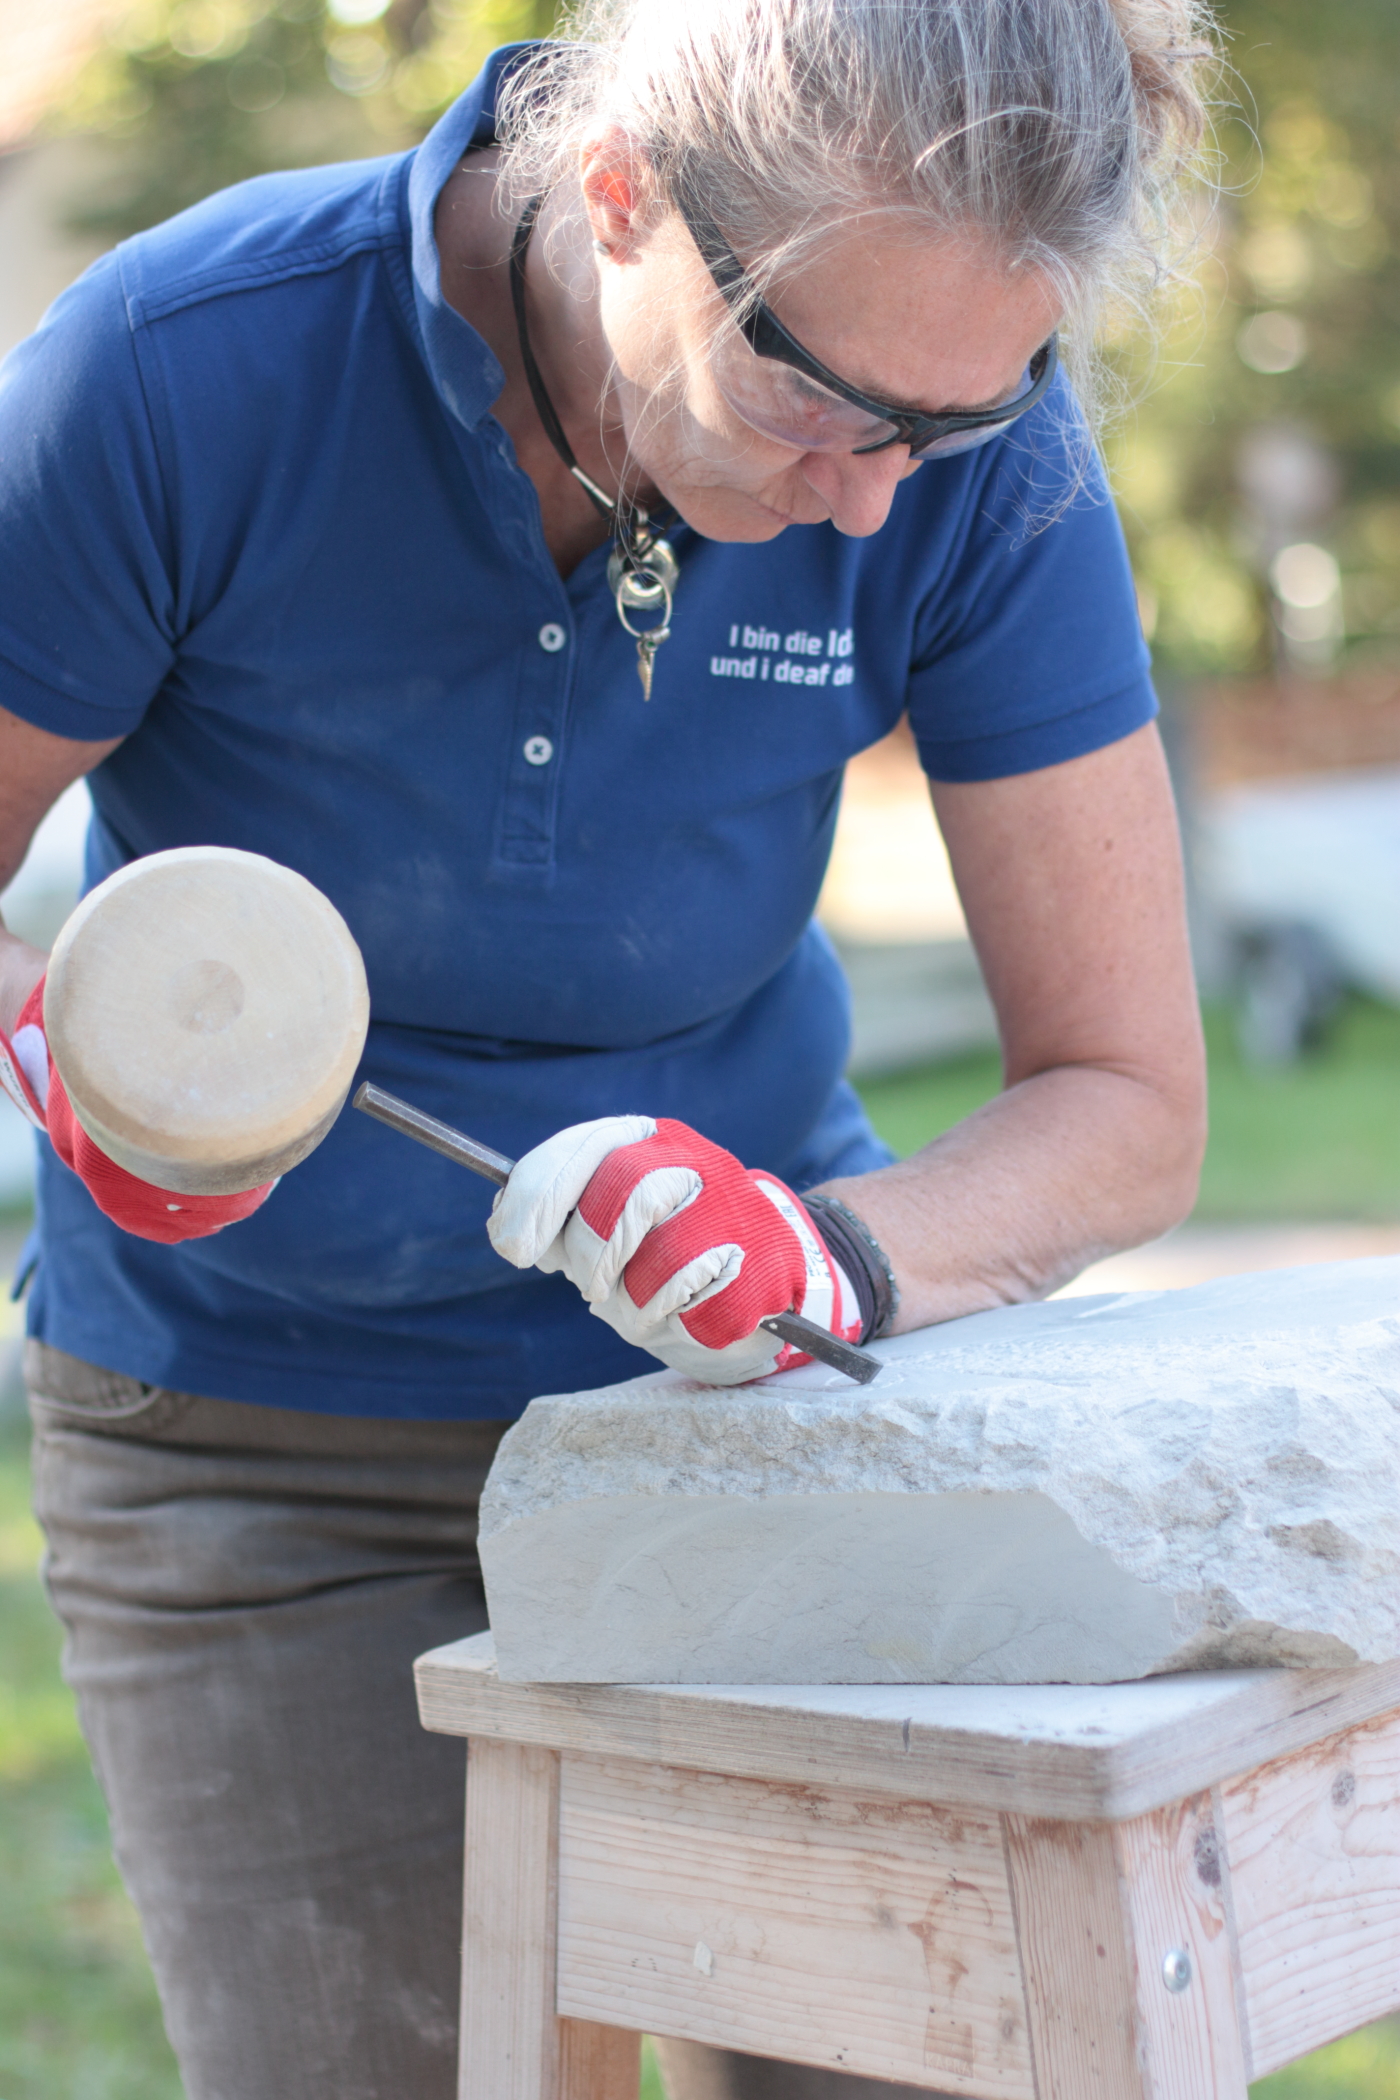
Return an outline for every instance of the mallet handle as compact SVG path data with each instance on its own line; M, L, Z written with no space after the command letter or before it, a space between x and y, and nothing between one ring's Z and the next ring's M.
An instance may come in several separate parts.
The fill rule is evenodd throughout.
M505 1186L515 1162L369 1082L362 1083L353 1097L353 1106L498 1185ZM797 1313L783 1312L762 1319L759 1324L770 1333L864 1385L876 1379L882 1367L879 1359L846 1343Z

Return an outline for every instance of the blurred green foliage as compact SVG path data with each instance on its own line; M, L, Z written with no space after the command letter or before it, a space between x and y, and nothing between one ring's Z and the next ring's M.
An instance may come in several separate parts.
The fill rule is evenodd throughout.
M69 220L76 230L116 239L147 226L231 183L270 170L387 152L412 144L463 88L498 44L548 33L555 13L548 0L268 0L139 0L113 15L104 40L53 113L53 125L103 140L110 148L111 183L74 201Z
M1269 1071L1242 1062L1232 1013L1209 1007L1205 1015L1210 1079L1211 1131L1194 1220L1200 1224L1400 1220L1400 1012L1357 997L1344 1004L1317 1050L1296 1064ZM1000 1061L993 1051L862 1083L861 1095L879 1133L904 1157L967 1115L1001 1089Z
M1251 2086L1251 2100L1392 2100L1400 2090L1400 2020L1380 2021L1287 2068Z
M1227 65L1215 135L1220 202L1198 225L1193 285L1182 288L1154 365L1139 342L1119 345L1116 362L1141 404L1110 441L1110 454L1158 660L1189 673L1266 669L1271 655L1266 558L1241 504L1238 482L1242 438L1253 427L1280 426L1321 440L1339 471L1339 501L1298 536L1320 541L1341 561L1346 633L1353 651L1394 653L1400 633L1400 132L1395 83L1400 74L1400 11L1391 0L1349 0L1324 8L1311 0L1223 0L1220 12Z
M1220 181L1219 204L1196 215L1186 267L1157 350L1131 331L1107 347L1124 395L1137 401L1111 433L1109 448L1141 588L1144 619L1163 665L1191 674L1267 669L1275 646L1266 573L1271 552L1240 502L1237 467L1244 433L1263 425L1310 434L1336 459L1341 500L1300 531L1340 559L1348 647L1363 654L1400 648L1400 170L1395 83L1400 74L1400 8L1391 0L1221 0L1223 68L1209 165ZM222 185L265 170L391 150L412 143L453 99L496 43L547 33L556 13L550 0L132 0L54 118L111 145L111 177L73 203L74 224L112 238L152 223Z

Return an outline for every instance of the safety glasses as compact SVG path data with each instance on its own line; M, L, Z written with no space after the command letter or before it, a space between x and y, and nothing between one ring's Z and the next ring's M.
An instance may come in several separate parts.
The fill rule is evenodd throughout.
M1005 402L986 409L929 414L901 409L851 387L794 339L759 294L715 224L693 200L676 191L676 206L735 322L738 336L722 337L712 354L711 369L720 394L741 418L761 434L801 450L865 453L904 443L918 459L948 456L985 443L1044 397L1054 378L1058 361L1057 337L1053 335L1033 355L1018 391Z

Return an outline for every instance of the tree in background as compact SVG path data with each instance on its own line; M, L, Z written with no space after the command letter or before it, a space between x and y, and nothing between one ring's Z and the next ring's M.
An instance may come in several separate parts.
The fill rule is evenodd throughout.
M1156 357L1131 335L1108 347L1136 404L1108 441L1148 626L1161 662L1185 674L1265 669L1278 655L1298 667L1398 652L1400 629L1400 174L1394 81L1400 77L1400 8L1391 0L1221 0L1227 70L1217 137L1221 201L1198 230L1196 285L1183 295ZM393 150L417 139L499 43L549 32L553 0L141 0L120 14L59 115L64 124L104 137L112 150L111 180L74 204L82 228L116 237L152 222L224 184L270 168Z
M1391 0L1225 0L1221 12L1229 68L1217 137L1221 201L1202 230L1198 290L1181 302L1151 374L1131 344L1120 351L1124 370L1145 392L1109 447L1157 657L1185 673L1265 669L1276 653L1297 667L1396 653L1400 634L1400 144L1394 81L1400 76L1400 11Z
M271 0L139 0L113 14L105 38L54 115L55 125L100 139L109 147L110 181L74 200L69 217L74 229L116 239L156 222L230 183L273 169L376 154L411 145L470 80L497 44L547 34L555 15L551 0Z

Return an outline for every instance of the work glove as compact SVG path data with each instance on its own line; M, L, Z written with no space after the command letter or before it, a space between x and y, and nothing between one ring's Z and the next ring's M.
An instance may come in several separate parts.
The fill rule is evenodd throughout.
M142 1181L103 1153L79 1122L71 1107L60 1075L51 1058L43 1026L43 979L24 1004L12 1039L0 1031L0 1086L31 1124L48 1135L60 1160L82 1179L100 1210L123 1230L143 1239L169 1244L209 1235L257 1210L275 1183L227 1195L178 1194Z
M487 1229L496 1251L516 1266L566 1273L598 1315L626 1340L687 1375L714 1385L737 1384L812 1360L758 1326L759 1319L783 1311L798 1311L844 1340L859 1340L862 1322L855 1291L798 1198L772 1174L744 1168L737 1158L676 1120L621 1115L569 1127L524 1155L497 1197Z

